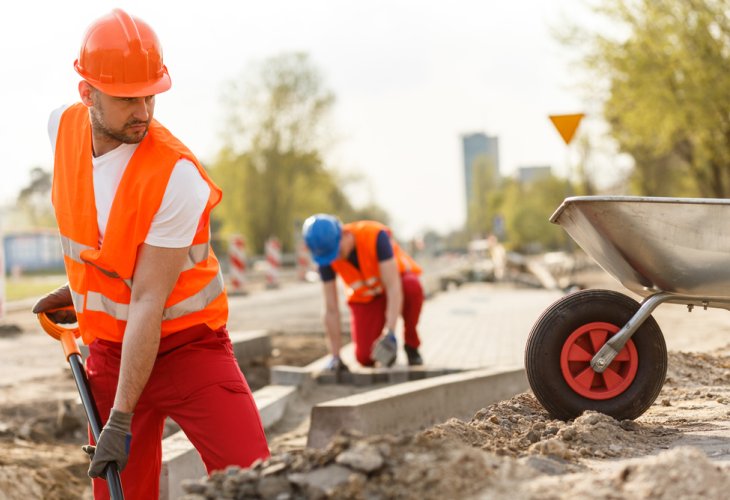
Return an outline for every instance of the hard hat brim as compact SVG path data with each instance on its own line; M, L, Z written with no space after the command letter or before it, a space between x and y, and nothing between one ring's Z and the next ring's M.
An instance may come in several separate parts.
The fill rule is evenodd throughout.
M331 252L323 255L313 255L313 259L319 266L323 266L330 265L337 257L339 253L339 241L338 243Z
M105 94L116 97L144 97L163 93L171 88L171 79L166 67L163 66L163 73L160 78L152 82L126 83L106 83L90 78L80 69L78 59L74 64L74 68L81 77L91 85Z

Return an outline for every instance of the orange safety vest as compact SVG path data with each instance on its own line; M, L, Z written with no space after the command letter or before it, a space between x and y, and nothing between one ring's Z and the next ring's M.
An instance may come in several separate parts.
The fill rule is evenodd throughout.
M390 238L395 258L400 274L409 273L421 274L422 270L411 256L402 250L392 237L391 230L386 226L376 221L361 221L343 225L343 229L353 234L355 238L355 248L358 258L359 270L345 258L338 258L332 264L333 269L341 276L346 285L347 301L355 303L366 303L384 292L384 290L380 277L379 263L377 255L377 237L380 231L386 231Z
M52 199L60 233L67 275L83 341L89 345L96 337L121 343L125 329L138 248L143 244L155 215L162 201L170 176L177 161L183 157L194 163L211 191L196 234L189 250L188 259L165 305L160 336L166 336L195 325L204 324L215 330L226 324L228 312L223 280L217 260L209 244L210 234L209 219L210 211L221 200L221 190L213 183L192 153L158 122L153 120L146 136L139 144L128 164L118 187L110 212L106 233L100 248L92 172L92 140L88 109L79 102L65 110L60 120L56 146L52 192Z

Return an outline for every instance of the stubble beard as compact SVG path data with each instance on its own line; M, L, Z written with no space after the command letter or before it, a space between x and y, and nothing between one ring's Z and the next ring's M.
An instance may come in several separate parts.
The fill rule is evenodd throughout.
M123 126L121 130L116 130L112 129L105 124L103 118L103 110L96 105L91 111L90 115L92 128L93 132L107 138L126 144L136 144L142 141L148 132L149 122L137 121L128 122ZM137 133L125 133L124 129L130 126L144 124L146 128L142 131Z

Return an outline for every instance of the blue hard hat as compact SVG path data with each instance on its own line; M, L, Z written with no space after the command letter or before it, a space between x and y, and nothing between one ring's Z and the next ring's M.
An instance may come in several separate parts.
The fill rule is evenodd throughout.
M305 241L312 254L313 259L318 265L322 266L331 264L337 257L339 253L339 247L342 235L342 224L336 217L326 214L316 214L307 218L304 223L302 229L302 233Z

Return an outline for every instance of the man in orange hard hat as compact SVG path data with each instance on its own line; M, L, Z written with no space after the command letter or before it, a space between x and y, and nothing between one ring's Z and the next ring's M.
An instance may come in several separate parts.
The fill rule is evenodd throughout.
M360 221L344 225L334 216L327 214L315 214L304 221L302 232L305 241L319 267L325 301L324 321L332 356L328 369L335 371L348 370L340 358L341 339L339 306L335 277L339 274L345 284L352 321L352 333L356 359L362 366L373 366L376 361L385 366L393 365L397 356L395 330L399 315L404 319L404 349L410 366L423 364L419 350L420 342L417 327L424 298L423 290L418 277L421 272L419 265L393 240L389 227L374 221Z
M48 129L54 151L53 204L59 228L69 283L38 301L33 310L38 313L73 304L73 312L50 316L57 321L78 321L84 343L90 345L86 371L104 426L97 443L84 449L91 455L90 477L102 478L107 463L117 462L127 498L158 498L161 463L161 437L166 416L178 423L199 452L209 472L231 465L245 466L270 455L260 418L248 385L235 360L226 328L228 305L218 261L210 246L210 214L222 195L193 154L153 117L156 95L169 89L171 84L158 39L147 23L117 8L88 27L74 68L83 79L78 86L81 102L52 112ZM103 479L93 479L94 498L106 498L109 494Z

